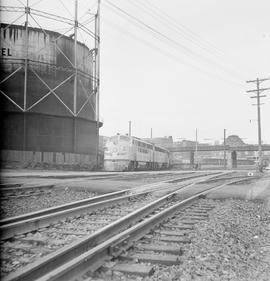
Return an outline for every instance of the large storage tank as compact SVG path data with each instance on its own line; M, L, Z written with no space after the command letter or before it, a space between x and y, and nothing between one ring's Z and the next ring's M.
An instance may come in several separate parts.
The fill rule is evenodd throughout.
M77 67L75 67L75 58L74 53L75 43L72 37L64 36L56 32L28 27L28 37L25 26L1 24L1 85L0 102L2 117L2 127L1 148L3 161L28 161L76 164L81 163L93 165L96 163L96 158L98 139L98 134L96 116L96 98L93 87L93 56L87 46L77 41L76 46L76 61ZM77 77L77 90L74 90L75 77Z

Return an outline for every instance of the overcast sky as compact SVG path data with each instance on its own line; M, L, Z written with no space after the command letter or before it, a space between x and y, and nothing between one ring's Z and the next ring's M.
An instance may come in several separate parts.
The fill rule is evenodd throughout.
M148 31L135 26L131 21L118 14L104 0L102 8L101 29L102 42L101 55L101 114L105 120L101 133L106 135L128 132L128 120L132 120L132 133L139 137L149 137L151 126L155 137L172 135L174 139L181 138L194 139L197 127L199 140L222 138L224 127L228 134L237 134L248 142L257 142L257 115L256 106L252 106L253 101L245 91L254 88L255 84L246 85L245 81L257 78L270 78L270 0L228 0L224 1L208 0L158 0L132 1L118 0L112 2L132 15L153 27L179 44L175 44L171 41L157 39ZM262 107L262 139L270 143L270 95L267 96ZM182 25L194 33L195 45L190 41L190 35L187 41L181 29ZM155 19L150 14L151 5L158 8L160 16ZM162 14L178 26L177 33L167 21L163 21ZM270 87L270 80L262 85Z
M153 128L153 137L171 136L175 139L195 139L195 129L198 128L198 137L201 142L222 139L224 127L228 135L237 134L247 143L257 143L257 108L251 105L256 102L244 91L255 88L255 84L247 84L245 80L253 80L257 78L270 78L270 0L264 0L158 0L101 0L101 64L100 113L105 122L99 134L110 136L117 133L128 133L128 121L132 120L132 135L139 137L150 137L150 129ZM36 7L56 13L73 15L74 11L74 0L65 1L30 1L30 6L34 2ZM262 140L270 144L270 90L268 96L262 100L264 104L261 109L262 127ZM89 6L94 13L96 0L79 0L79 16L85 14ZM270 81L264 81L262 87L270 87ZM14 0L17 5L26 1Z

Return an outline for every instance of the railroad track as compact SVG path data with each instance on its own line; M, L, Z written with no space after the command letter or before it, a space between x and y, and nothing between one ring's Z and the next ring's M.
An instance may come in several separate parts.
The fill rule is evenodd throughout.
M74 256L74 258L39 278L37 280L41 281L70 280L97 280L111 280L113 272L119 271L127 277L123 280L131 280L128 274L143 275L150 275L153 271L153 264L173 265L181 263L181 255L184 249L184 245L190 243L188 234L195 224L207 219L207 213L214 207L206 201L199 200L200 197L204 196L208 193L228 185L237 183L239 179L228 182L213 186L184 200L175 200L176 202L164 206L150 214L138 223L115 235L87 251L84 251L79 255ZM102 266L105 272L96 276L93 273ZM108 261L114 262L108 265Z
M9 200L13 198L20 198L32 196L36 196L52 192L54 186L53 184L45 185L21 186L23 185L17 184L15 185L6 187L2 187L1 190L0 199L3 200Z
M236 183L240 184L246 182L252 181L261 178L261 175L255 175L255 177L252 173L249 177L248 173L247 173L243 175L236 173L232 172L234 173L229 174L231 175L226 174L223 176L222 177L218 176L211 178L203 182L204 184L207 183L216 182L224 180L238 179L240 180Z
M129 190L123 190L103 195L81 200L58 206L41 210L36 212L29 213L19 216L12 217L0 220L1 239L4 240L20 234L30 232L50 225L54 222L60 221L68 217L73 217L81 214L85 212L95 210L114 203L121 202L122 198Z
M53 271L57 267L70 260L76 255L86 251L87 249L92 248L122 231L154 212L158 212L160 208L166 205L174 203L175 192L153 201L154 197L148 192L144 193L130 195L129 200L125 203L121 203L124 196L120 199L116 198L116 201L112 204L104 201L115 200L113 199L102 201L103 207L103 211L93 212L93 205L90 213L83 214L80 206L75 208L78 213L74 213L70 212L68 219L63 219L55 224L49 223L49 227L44 227L33 233L12 237L12 240L1 243L6 257L8 252L12 254L4 260L18 261L18 266L23 268L5 277L3 280L35 280L49 271ZM183 185L176 189L184 189L201 181L203 179ZM20 253L24 252L23 259L17 256L18 251ZM37 251L45 257L37 257ZM26 267L21 267L30 262L34 262ZM211 178L211 176L206 176L204 180ZM73 218L69 217L72 213Z
M33 196L34 197L44 195L52 195L54 190L55 184L36 184L26 185L14 183L6 183L1 185L0 194L0 200L22 199ZM128 180L140 177L140 175L132 174L131 175L125 174L111 174L107 175L101 174L102 175L97 175L85 178L77 176L71 178L77 182L78 178L82 180L88 179L92 181L99 180L108 180L106 179L115 180ZM195 174L195 172L187 172L180 176L183 177L183 180L190 178L200 177L202 175L199 173ZM165 174L158 174L153 177L158 178ZM70 180L69 178L64 181L67 184L69 184ZM164 175L174 175L171 172L170 173ZM158 182L161 183L161 181Z
M0 224L1 238L2 240L10 238L16 235L37 230L37 229L47 227L53 223L67 218L81 215L82 213L89 212L124 201L130 198L130 196L126 194L133 191L128 189L126 190L120 191L77 201L70 203L25 214L0 220ZM143 189L137 193L136 196L141 194L142 196L146 195L153 190L159 188L163 189L169 187L171 183L176 183L207 176L211 178L214 174L199 174L189 176L179 177L173 180L167 180L152 184L142 186ZM147 188L147 192L143 190Z
M182 262L182 256L185 250L191 242L191 238L192 232L196 224L200 223L207 220L209 212L215 207L210 200L201 199L197 199L173 215L169 221L162 222L158 226L154 226L151 230L147 230L140 239L129 242L125 240L125 243L121 242L112 246L109 251L110 260L105 262L96 273L95 268L91 270L87 269L81 280L92 278L91 281L112 280L114 276L118 276L119 279L124 277L124 280L136 280L136 276L145 277L149 276L154 273L156 265L161 266L167 266L180 265ZM47 280L46 277L42 279Z
M15 198L17 199L27 197L33 196L37 196L51 193L55 184L38 184L24 185L20 183L2 183L0 186L0 200L9 200ZM113 174L107 174L109 175L103 174L90 176L88 175L63 175L47 176L39 177L42 178L57 179L61 179L68 183L71 179L76 181L81 179L85 180L89 179L90 180L98 180L111 179L121 177L121 175L117 173ZM29 178L33 177L36 178L39 176L28 176Z

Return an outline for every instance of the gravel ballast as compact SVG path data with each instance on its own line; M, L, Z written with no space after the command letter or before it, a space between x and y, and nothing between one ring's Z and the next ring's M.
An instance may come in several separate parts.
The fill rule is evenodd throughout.
M155 271L153 275L149 277L129 276L123 276L121 273L115 274L111 280L117 280L172 281L190 281L194 280L203 281L209 280L218 281L270 281L270 211L262 202L256 201L247 201L234 199L223 201L206 199L206 201L217 206L209 212L209 219L200 223L196 224L194 230L190 232L191 244L185 244L183 248L184 252L181 258L182 264L174 266L168 266L154 265Z
M245 201L239 200L228 200L224 201L212 201L218 206L209 213L209 220L196 225L195 229L191 235L192 243L185 248L182 258L183 263L179 266L165 267L157 267L154 276L144 279L148 281L153 280L217 280L253 281L255 280L262 281L266 281L270 280L270 211L266 209L264 204L260 202Z
M39 211L39 210L56 206L84 199L93 197L98 195L97 193L85 190L73 190L69 188L63 189L55 189L50 192L42 194L16 198L9 198L6 200L1 200L1 209L0 207L1 218L5 218L8 217L21 215L30 212Z

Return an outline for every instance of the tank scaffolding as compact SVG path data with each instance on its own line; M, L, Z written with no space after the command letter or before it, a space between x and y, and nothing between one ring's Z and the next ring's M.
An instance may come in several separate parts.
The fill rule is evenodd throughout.
M26 0L25 4L20 1L25 6L10 6L0 5L0 13L10 13L14 15L14 19L4 27L3 32L13 25L18 23L24 17L24 25L25 35L24 42L25 46L24 63L17 67L5 77L1 77L0 85L13 77L18 71L24 71L23 100L23 105L19 103L11 97L0 87L0 93L10 102L18 108L20 112L26 113L36 107L47 98L52 95L67 109L69 113L74 119L74 126L73 135L74 145L73 150L76 151L76 140L77 136L76 129L76 119L87 105L90 105L95 115L97 140L96 155L96 163L98 166L99 134L99 129L102 124L100 121L99 110L100 80L100 0L96 0L96 13L85 12L87 19L81 22L78 16L78 0L74 0L74 19L58 15L34 8L35 5L42 1L35 1L31 6L30 0ZM63 80L52 87L38 73L30 64L37 63L29 58L29 28L34 26L38 28L47 36L47 29L42 27L41 19L48 21L56 22L64 26L68 30L63 33L59 33L58 37L52 42L46 42L45 45L50 44L54 44L54 46L65 58L69 65L65 68L69 75ZM28 103L28 79L29 73L33 74L40 82L46 88L48 92L31 104ZM71 81L74 78L73 99L73 107L70 107L56 92L57 89ZM89 48L89 52L80 64L77 59L78 55L78 34L83 34L93 47ZM74 39L74 60L68 57L56 42L64 36L68 36ZM79 69L81 64L91 58L93 65L92 74L86 73ZM91 89L86 88L80 79L80 75L91 79ZM78 85L80 86L85 97L83 104L78 104ZM25 133L26 127L24 114L24 128L23 147L26 147ZM11 50L15 48L8 42L6 43ZM35 52L38 54L45 48L44 46ZM6 39L1 34L1 40L6 42ZM58 69L58 65L54 65L54 69ZM87 26L92 23L91 29ZM70 36L66 34L73 32Z

